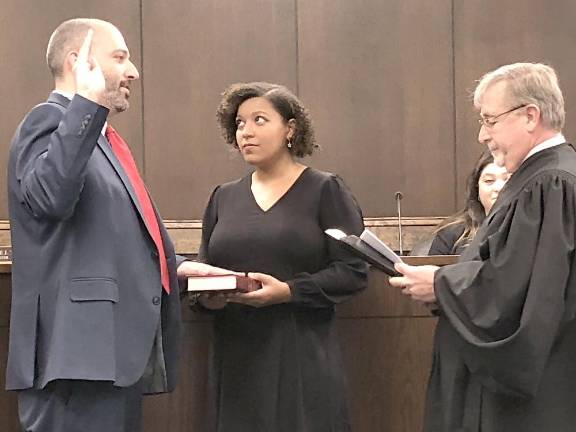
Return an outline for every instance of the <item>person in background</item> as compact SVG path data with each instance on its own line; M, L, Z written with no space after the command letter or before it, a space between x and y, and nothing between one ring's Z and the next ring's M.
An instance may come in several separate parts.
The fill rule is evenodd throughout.
M459 255L474 237L478 229L485 219L497 198L500 191L508 179L509 175L505 167L500 167L496 165L490 152L484 152L477 161L473 170L467 178L466 187L466 203L464 208L441 223L436 230L429 250L427 255Z
M328 228L339 228L348 233L359 235L363 230L362 212L355 199L340 177L305 166L299 159L312 153L315 147L313 131L309 113L299 100L284 86L262 82L234 84L225 91L217 112L218 122L226 142L237 149L254 171L240 179L216 187L211 196L204 215L199 259L205 263L238 272L248 272L248 276L261 282L262 288L254 292L224 296L200 296L199 301L205 307L214 311L213 401L216 415L209 430L224 432L286 431L343 432L351 429L346 407L345 386L333 307L366 287L368 269L366 264L347 253L323 232Z

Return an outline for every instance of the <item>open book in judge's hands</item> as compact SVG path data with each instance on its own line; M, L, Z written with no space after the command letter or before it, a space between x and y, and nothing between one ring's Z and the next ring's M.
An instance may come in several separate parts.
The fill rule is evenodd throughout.
M233 274L220 274L216 275L212 275L192 276L188 277L188 285L187 290L190 292L200 293L205 292L224 292L228 293L237 292L244 293L254 291L259 289L262 287L261 282L257 281L246 276Z
M394 268L394 264L403 262L401 258L388 246L384 243L373 233L366 228L360 236L348 235L339 229L326 229L325 233L338 241L338 243L355 255L382 271L391 276L402 276Z

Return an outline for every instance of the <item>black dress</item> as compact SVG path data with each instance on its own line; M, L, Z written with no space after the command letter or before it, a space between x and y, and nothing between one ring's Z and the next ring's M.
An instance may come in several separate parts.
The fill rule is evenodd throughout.
M430 248L427 254L430 255L458 255L462 253L466 246L466 244L461 244L456 246L456 242L464 232L464 224L460 223L460 224L449 225L444 227L437 232L433 238Z
M308 167L284 195L268 211L262 211L251 193L251 176L217 187L211 197L205 213L200 259L210 264L238 271L266 273L288 283L292 294L292 303L258 308L230 303L223 310L215 311L214 372L211 376L216 417L211 430L222 432L337 432L350 430L344 391L344 380L337 335L334 324L334 305L364 288L367 280L367 266L341 249L323 233L326 228L339 228L348 233L360 234L363 229L362 213L354 198L340 178Z
M425 427L426 432L466 431L475 432L573 432L576 427L576 153L571 146L565 144L544 150L532 156L511 176L490 213L457 264L441 268L435 274L435 291L442 312L436 331L433 366L428 394Z

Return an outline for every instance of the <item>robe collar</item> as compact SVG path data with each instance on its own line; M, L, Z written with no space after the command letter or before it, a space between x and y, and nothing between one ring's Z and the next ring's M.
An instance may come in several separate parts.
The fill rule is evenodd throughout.
M552 137L548 139L537 145L533 148L529 152L524 159L523 162L533 155L543 150L562 144L563 144L567 141L561 132Z

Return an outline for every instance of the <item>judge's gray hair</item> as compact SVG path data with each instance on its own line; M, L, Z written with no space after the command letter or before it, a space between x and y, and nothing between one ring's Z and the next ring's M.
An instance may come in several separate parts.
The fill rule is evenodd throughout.
M561 91L556 73L552 67L537 63L516 63L502 66L497 69L486 74L481 78L474 92L474 104L476 108L480 109L483 96L489 87L501 81L506 81L507 96L510 102L510 107L532 104L539 107L541 115L542 124L547 127L560 132L564 126L565 118L564 99Z

